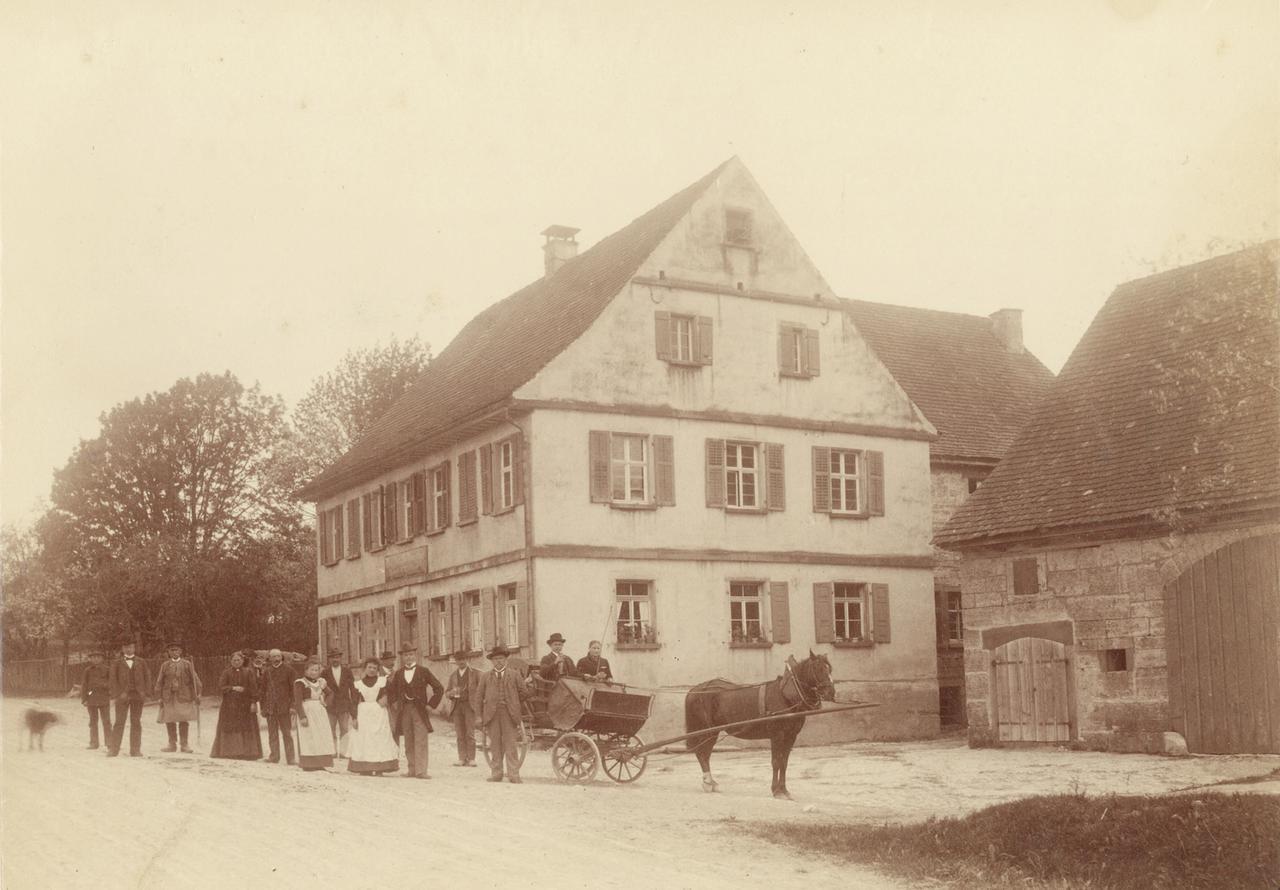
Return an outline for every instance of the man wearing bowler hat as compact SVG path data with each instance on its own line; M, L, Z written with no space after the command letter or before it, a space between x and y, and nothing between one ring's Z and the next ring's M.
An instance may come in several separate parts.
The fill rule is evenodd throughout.
M540 675L544 680L555 681L565 676L576 676L577 671L573 660L562 652L566 639L557 631L551 635L547 641L551 651L543 657L540 663Z
M444 688L427 667L418 665L416 647L406 646L401 649L401 667L393 673L387 684L387 700L398 707L398 719L392 727L393 738L398 741L403 735L408 777L428 779L429 734L433 732L427 708L434 708L443 696Z
M175 641L167 645L168 658L162 663L157 673L155 693L161 701L157 721L165 724L168 735L168 745L161 750L172 753L177 750L180 743L182 753L192 753L189 743L189 722L197 718L198 701L201 693L201 682L191 662L182 658L182 646Z
M511 783L521 783L519 772L520 765L517 747L517 733L522 713L522 701L528 696L528 692L517 671L507 668L508 653L504 646L497 645L487 655L493 666L491 671L484 674L477 685L475 711L487 735L492 763L490 782L502 782L504 761L507 775Z

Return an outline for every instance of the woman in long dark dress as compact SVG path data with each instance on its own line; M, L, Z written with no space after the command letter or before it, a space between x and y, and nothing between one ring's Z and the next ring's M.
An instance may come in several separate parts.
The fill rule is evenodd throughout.
M257 685L254 669L245 666L243 655L237 651L231 655L231 666L222 672L219 683L223 696L219 712L215 737L210 753L210 757L250 760L256 760L262 758L262 748L256 712Z

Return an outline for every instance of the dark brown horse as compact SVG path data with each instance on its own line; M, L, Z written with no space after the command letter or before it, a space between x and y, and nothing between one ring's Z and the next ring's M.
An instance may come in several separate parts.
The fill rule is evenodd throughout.
M810 652L808 658L799 663L789 656L783 676L767 683L743 686L721 679L711 680L693 687L686 697L686 731L690 732L768 716L811 710L819 707L821 701L834 701L834 687L831 680L831 666L827 657ZM772 791L775 797L791 799L785 783L790 752L805 721L803 716L775 720L727 731L730 736L748 739L771 739ZM690 738L686 744L697 756L703 772L703 791L714 792L719 788L710 771L711 753L720 735L719 730Z

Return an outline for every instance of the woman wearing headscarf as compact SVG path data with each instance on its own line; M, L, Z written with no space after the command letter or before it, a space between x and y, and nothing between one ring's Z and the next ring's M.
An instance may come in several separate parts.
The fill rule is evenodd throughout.
M210 753L210 757L250 760L256 760L262 758L262 746L256 714L257 683L254 669L246 666L243 654L235 651L231 657L230 666L220 674L219 684L222 694L215 737Z

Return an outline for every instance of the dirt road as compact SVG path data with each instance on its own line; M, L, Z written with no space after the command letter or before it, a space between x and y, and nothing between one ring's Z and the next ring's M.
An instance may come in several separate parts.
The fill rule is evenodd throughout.
M455 880L461 886L521 886L549 882L561 887L774 888L807 885L897 889L903 884L872 871L799 855L745 836L741 822L769 820L876 822L958 814L1002 800L1043 792L1156 792L1268 772L1280 765L1280 757L1244 757L1176 759L1044 751L971 751L955 741L797 749L792 759L793 804L771 799L767 751L717 754L715 766L722 793L702 794L696 762L690 757L654 757L639 783L620 787L602 779L587 788L562 785L551 776L547 752L530 752L522 786L484 783L485 769L453 768L453 739L447 728L433 735L431 781L353 776L340 765L328 773L306 773L279 765L210 760L207 755L217 711L206 710L203 743L194 755L162 755L163 733L150 706L144 716L144 759L114 758L85 749L84 713L74 701L41 702L69 719L49 732L44 755L17 751L23 699L3 702L3 875L5 888L300 887L418 886Z

